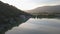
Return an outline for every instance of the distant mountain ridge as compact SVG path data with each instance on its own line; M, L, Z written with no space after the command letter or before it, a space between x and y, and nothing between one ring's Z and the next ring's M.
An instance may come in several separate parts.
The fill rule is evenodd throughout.
M26 12L31 13L37 13L46 12L50 13L55 12L56 13L60 13L60 5L55 5L57 6L48 6L38 7L32 10L29 10Z

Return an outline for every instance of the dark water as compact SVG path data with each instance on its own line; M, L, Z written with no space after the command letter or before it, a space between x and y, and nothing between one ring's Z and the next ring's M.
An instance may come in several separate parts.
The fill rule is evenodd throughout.
M52 18L48 19L48 18L37 19L31 18L29 20L24 23L23 23L17 27L13 27L12 29L7 31L7 32L4 33L7 34L60 34L60 19Z

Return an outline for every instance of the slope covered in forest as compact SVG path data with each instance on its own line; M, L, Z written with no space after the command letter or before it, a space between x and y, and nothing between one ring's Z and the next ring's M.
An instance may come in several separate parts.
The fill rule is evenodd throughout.
M5 32L12 28L12 27L17 26L22 23L27 21L32 15L21 10L20 10L14 6L4 3L0 1L0 34L5 34Z

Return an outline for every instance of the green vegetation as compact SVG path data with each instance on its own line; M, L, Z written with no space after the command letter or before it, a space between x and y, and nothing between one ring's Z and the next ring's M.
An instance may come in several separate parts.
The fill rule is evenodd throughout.
M20 10L13 6L8 4L6 4L0 1L0 22L1 24L5 23L5 24L10 22L10 20L13 20L17 22L21 19L23 18L20 18L20 15L24 15L25 17L30 16L31 16L31 15L25 12Z

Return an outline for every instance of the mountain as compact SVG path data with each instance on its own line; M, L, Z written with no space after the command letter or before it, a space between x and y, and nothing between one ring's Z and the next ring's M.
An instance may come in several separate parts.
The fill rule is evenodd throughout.
M50 13L60 13L60 5L55 5L57 6L48 6L38 7L32 10L27 10L28 13L41 13L45 12Z
M18 8L16 8L17 7L4 3L0 1L0 24L2 22L2 23L5 23L6 22L6 23L9 23L7 22L9 19L15 19L16 22L18 19L19 18L21 19L25 17L26 19L28 16L31 16L31 14L29 14L21 10L18 9ZM7 21L4 21L5 18ZM21 17L23 15L24 17ZM21 18L20 17L21 17Z
M32 15L21 10L20 10L14 6L4 3L0 1L0 34L5 34L5 32L11 29L16 26L20 25L22 23L26 22Z

